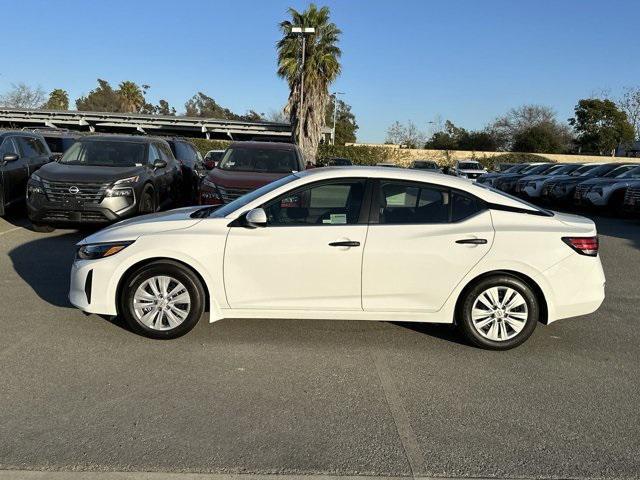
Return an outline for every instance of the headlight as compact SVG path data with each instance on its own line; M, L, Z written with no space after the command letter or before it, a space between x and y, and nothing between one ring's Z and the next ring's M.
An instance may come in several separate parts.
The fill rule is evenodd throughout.
M108 257L114 255L133 243L133 241L129 241L127 242L123 242L105 243L84 245L79 248L77 252L77 258L84 260L91 260Z
M110 188L106 190L105 195L107 197L133 197L134 193L132 188Z
M121 179L115 182L114 185L123 185L130 184L138 182L139 178L139 176L133 176L127 178Z
M40 177L35 173L33 173L29 179L35 182L40 182L42 181L41 177Z

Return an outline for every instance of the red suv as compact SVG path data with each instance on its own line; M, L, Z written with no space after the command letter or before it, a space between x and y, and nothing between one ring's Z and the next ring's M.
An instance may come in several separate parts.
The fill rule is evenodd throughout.
M264 185L278 179L304 169L303 155L296 145L286 143L266 142L236 142L231 144L216 167L209 171L201 185L200 194L200 204L207 205L217 205L229 203L239 197Z

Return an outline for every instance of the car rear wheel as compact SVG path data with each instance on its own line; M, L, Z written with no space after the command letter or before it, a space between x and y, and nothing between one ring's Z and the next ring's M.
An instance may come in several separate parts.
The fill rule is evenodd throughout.
M146 189L142 195L140 202L139 213L142 214L146 214L155 212L155 204L154 200L153 193L150 189Z
M157 339L168 339L180 337L190 331L197 323L204 312L205 296L203 287L198 277L187 268L176 262L155 262L137 269L125 282L120 293L120 312L132 330L145 336Z
M474 344L483 348L497 350L506 350L522 344L533 332L539 319L540 311L538 301L535 294L527 284L519 279L508 275L497 275L482 279L466 291L459 308L459 327L466 338Z
M45 224L34 222L31 223L32 229L33 231L41 233L49 233L54 231L55 229L53 226Z

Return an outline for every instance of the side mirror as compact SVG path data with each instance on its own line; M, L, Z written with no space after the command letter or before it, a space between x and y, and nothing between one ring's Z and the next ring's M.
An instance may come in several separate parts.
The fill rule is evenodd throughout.
M261 208L257 208L249 211L245 216L245 225L249 228L265 227L267 223L267 216L265 211Z
M167 166L167 162L163 160L159 159L156 159L153 164L153 168L155 169L159 169L164 168Z
M211 170L215 168L216 167L216 163L215 160L209 159L204 159L203 163L205 168L208 170Z
M2 160L2 161L6 163L15 161L19 159L19 157L17 154L13 153L7 153L3 155Z
M49 159L50 161L55 162L59 161L62 157L63 155L60 153L55 153L51 155L50 154Z

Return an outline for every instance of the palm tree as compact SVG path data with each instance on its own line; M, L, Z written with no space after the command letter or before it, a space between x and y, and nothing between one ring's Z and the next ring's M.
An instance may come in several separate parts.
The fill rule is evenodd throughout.
M50 94L47 102L43 106L44 109L55 110L68 110L69 106L69 98L68 94L65 90L61 89L54 89Z
M329 86L341 72L340 59L341 51L337 45L341 32L334 23L330 22L330 11L328 7L319 8L312 3L306 11L300 12L290 7L288 11L292 19L279 23L284 37L277 43L278 55L278 75L287 80L290 90L289 98L284 112L289 115L295 138L301 146L308 160L314 161L321 136L324 123L325 109L329 99ZM302 37L291 33L292 26L315 28L315 33L306 35L304 71L302 73ZM302 78L304 78L304 92L303 103L300 104Z
M135 82L129 81L124 81L119 84L119 88L116 93L117 93L120 99L120 107L122 112L127 113L132 113L139 112L145 104L144 94L140 87Z

